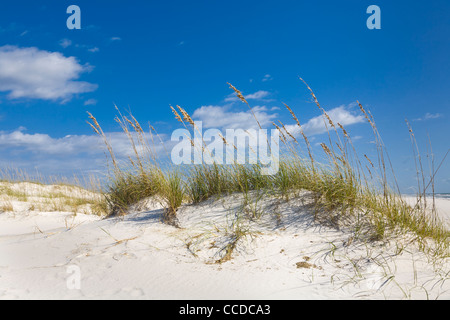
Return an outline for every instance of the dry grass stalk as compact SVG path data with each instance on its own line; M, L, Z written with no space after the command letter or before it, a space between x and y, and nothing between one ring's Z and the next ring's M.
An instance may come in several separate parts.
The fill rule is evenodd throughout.
M227 83L230 87L232 89L235 91L238 97L241 101L247 105L250 111L258 125L258 126L262 131L262 127L260 123L252 109L247 101L240 91L231 84L229 83Z
M87 112L89 118L93 123L93 124L88 121L87 122L94 131L95 132L102 138L104 143L106 146L111 158L113 165L115 169L118 169L116 158L114 154L113 149L102 129L95 117L89 112Z

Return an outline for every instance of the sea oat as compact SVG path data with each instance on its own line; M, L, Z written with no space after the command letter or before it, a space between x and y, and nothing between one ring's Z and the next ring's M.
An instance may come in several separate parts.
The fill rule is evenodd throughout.
M332 153L326 144L322 143L320 143L320 144L322 148L325 152L327 154L330 156L332 156Z
M349 136L347 132L343 126L338 122L337 125L338 123L338 125L341 129L346 137L349 138Z
M373 169L374 167L374 166L372 162L365 153L364 156L370 164L372 167Z
M231 84L230 83L226 83L230 86L230 88L234 90L240 100L245 103L248 104L248 103L245 98L239 90Z
M284 142L282 143L286 143L286 137L279 126L273 122L272 123L279 132L280 132L282 141Z
M177 120L182 123L184 123L183 119L181 117L176 110L177 109L174 109L171 105L170 107L175 116L176 120Z

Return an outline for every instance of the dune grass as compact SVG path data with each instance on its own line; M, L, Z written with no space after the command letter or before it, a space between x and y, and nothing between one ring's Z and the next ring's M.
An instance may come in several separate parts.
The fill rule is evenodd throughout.
M36 172L32 175L23 170L6 168L0 170L0 202L2 205L0 208L3 212L14 212L16 208L20 210L51 212L61 211L66 212L93 214L101 216L105 216L109 209L102 190L100 181L93 176L86 177L81 179L75 176L71 179L64 177L46 177Z
M185 167L178 167L173 165L163 166L158 158L154 141L162 141L154 128L150 124L148 132L144 131L139 123L132 115L126 116L120 114L116 119L129 139L135 155L123 163L117 160L112 146L94 116L89 113L90 124L94 131L102 137L109 153L112 166L110 179L106 196L110 206L110 215L126 214L128 207L148 197L156 197L166 209L163 220L177 226L176 212L183 203L199 203L211 197L231 194L237 192L247 195L252 191L289 200L305 190L310 191L314 198L314 216L337 227L352 227L356 236L365 241L377 241L407 233L413 233L419 242L425 244L428 238L434 240L436 250L432 254L449 257L449 232L438 218L434 207L427 206L425 193L434 190L434 180L439 168L434 169L427 179L421 163L417 165L419 192L416 206L410 206L403 200L395 180L395 175L385 146L372 115L358 102L360 111L372 130L377 152L375 161L357 152L349 132L339 123L335 123L321 106L312 89L301 79L308 89L316 106L321 113L327 132L326 141L320 144L323 154L319 156L314 153L309 139L305 134L298 118L290 106L284 105L297 125L296 132L289 132L281 121L272 124L280 133L281 152L279 159L279 172L271 176L261 175L261 164L197 164ZM181 107L171 108L177 120L186 128L197 130L192 117ZM240 100L252 111L250 106L240 91L230 85ZM413 131L409 128L416 159L420 159ZM242 228L238 229L235 239L242 237ZM251 206L252 197L244 197ZM255 208L253 216L260 215ZM261 127L259 121L255 116L256 123ZM207 147L203 141L202 150ZM428 245L426 250L433 251Z
M14 207L10 200L8 199L4 201L3 201L1 205L0 206L0 213L8 212L12 212L14 211Z

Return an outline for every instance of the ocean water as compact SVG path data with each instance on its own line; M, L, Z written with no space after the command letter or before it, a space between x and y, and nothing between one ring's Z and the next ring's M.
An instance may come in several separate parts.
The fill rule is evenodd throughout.
M450 199L450 193L437 193L439 194L435 194L436 199L437 198Z
M445 199L449 199L450 201L450 193L436 193L435 196L435 198ZM402 194L409 197L416 197L416 194ZM427 199L428 199L432 198L432 194L427 194Z

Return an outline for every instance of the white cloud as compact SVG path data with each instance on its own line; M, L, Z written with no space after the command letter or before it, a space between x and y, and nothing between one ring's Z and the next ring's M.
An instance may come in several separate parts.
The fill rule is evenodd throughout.
M95 47L90 45L82 44L75 44L74 46L77 48L79 48L87 50L88 52L95 53L100 51L101 50L97 47Z
M355 124L364 122L364 117L361 115L355 115L348 109L350 108L345 106L341 106L327 111L327 113L336 126L339 122L343 127ZM303 131L307 136L311 136L327 132L327 125L329 130L331 128L326 119L324 123L324 119L322 115L320 115L311 119L304 124L302 124ZM292 134L296 136L300 135L300 128L296 125L285 125L286 129Z
M92 105L96 105L98 101L95 99L89 99L84 102L84 106Z
M97 89L97 85L82 81L76 81L82 73L89 72L92 68L88 65L81 65L75 57L66 57L60 53L41 50L35 47L25 48L21 48L14 46L4 46L0 48L0 91L9 92L8 98L12 99L23 98L28 98L50 100L62 100L63 102L71 99L73 95L93 91Z
M119 37L111 37L110 40L113 41L120 41L123 40Z
M247 99L250 100L257 100L262 99L268 96L270 93L266 91L261 90L251 94L250 94L244 97Z
M26 128L21 127L11 132L0 131L0 164L13 164L29 168L36 166L40 168L48 168L49 172L66 171L74 169L85 170L105 168L106 164L105 153L106 149L101 138L95 134L87 135L69 135L57 138L43 133L27 133ZM272 122L278 118L277 114L273 113L270 107L262 106L255 106L252 110L236 111L232 110L230 106L203 106L193 112L193 119L202 121L204 130L209 128L226 129L259 129L252 113L252 111L264 129L273 129ZM121 132L110 132L106 134L118 159L125 159L129 156L133 157L134 153L127 136ZM364 122L364 117L353 114L349 106L342 106L327 111L332 120L346 126L357 123ZM304 132L311 137L310 141L314 141L314 135L327 132L321 115L311 119L303 124ZM158 155L165 156L165 150L170 150L175 143L170 141L169 135L160 134L164 144L155 141L155 148ZM298 136L299 132L297 125L289 125L285 127L293 134ZM151 138L147 133L147 141L151 144Z
M100 139L95 136L67 136L63 138L55 139L46 134L28 134L24 132L24 128L22 128L10 133L0 132L0 148L20 148L28 151L37 152L43 152L49 154L58 154L73 153L78 148L87 152L93 152L99 145Z
M264 100L268 101L265 98L270 95L270 92L261 90L252 94L244 95L244 98L247 100ZM225 100L226 102L230 102L239 101L239 99L236 95L235 93L231 93Z
M38 133L32 134L25 133L26 129L22 127L10 133L0 131L0 150L8 148L40 154L76 157L82 154L97 155L103 156L105 150L103 141L98 135L70 135L60 138L54 138L47 134ZM110 142L116 155L116 156L121 157L133 156L134 152L128 138L123 132L111 132L105 134ZM164 139L166 135L159 135Z
M232 102L239 101L239 98L235 95L237 94L232 93L228 95L225 99L226 102Z
M59 45L64 48L66 48L72 45L72 41L68 39L64 38L66 39L63 39L59 41Z
M93 53L98 52L101 50L97 47L89 45L83 44L74 44L70 39L64 38L59 41L59 45L63 48L68 48L68 47L73 45L76 48L86 49L88 51Z
M428 112L423 116L425 117L414 119L414 121L421 121L440 118L444 115L440 113L433 113L435 114L429 113Z
M271 75L269 74L267 74L263 77L262 82L264 82L269 81L273 79Z
M27 133L25 128L19 128L12 132L8 132L0 131L0 167L11 168L19 168L28 172L35 172L37 169L41 174L48 175L64 175L68 177L73 176L74 173L84 173L95 170L105 172L108 168L109 163L108 161L109 155L104 144L102 139L96 134L81 135L69 135L60 138L41 133ZM121 163L128 160L128 157L135 158L134 151L126 135L122 132L110 132L105 133L113 148L117 160ZM159 134L165 144L160 144L158 139L152 148L158 157L164 157L167 155L165 150L170 150L174 143L170 141L168 136L164 134ZM146 139L152 147L152 141L148 133Z
M20 128L12 132L4 132L0 131L0 167L9 167L18 168L30 172L37 170L42 174L47 175L54 175L61 174L69 177L76 173L98 170L105 171L108 167L107 157L109 156L101 138L94 134L90 135L70 135L60 138L53 137L47 134L38 133L30 134L26 133L24 128ZM134 156L134 152L126 135L121 132L105 133L112 145L117 160L122 161ZM165 154L162 144L155 144L155 151L158 156L164 156ZM165 147L170 150L170 142L167 141L167 136L161 135L165 142Z
M228 106L220 107L222 106L203 106L193 112L193 120L198 120L203 122L203 128L210 128L233 129L245 129L258 128L258 125L251 111L247 111L233 112L228 110ZM271 122L278 116L275 114L270 114L266 112L268 108L257 106L252 109L255 116L263 127L271 126Z
M269 108L265 106L256 106L252 108L252 112L248 111L240 111L236 112L229 109L232 107L228 106L203 106L193 112L193 119L197 121L203 121L203 128L234 129L258 129L258 125L254 117L255 116L258 120L261 126L266 129L273 129L272 123L278 118L278 114L272 112L279 110L277 107ZM364 117L361 115L355 115L351 110L351 105L347 106L339 106L326 112L336 125L339 123L345 127L351 125L364 122ZM309 120L302 125L305 135L312 136L327 132L323 117L320 115ZM296 136L300 135L300 130L296 124L288 124L284 126L290 133ZM326 122L329 128L328 122Z

